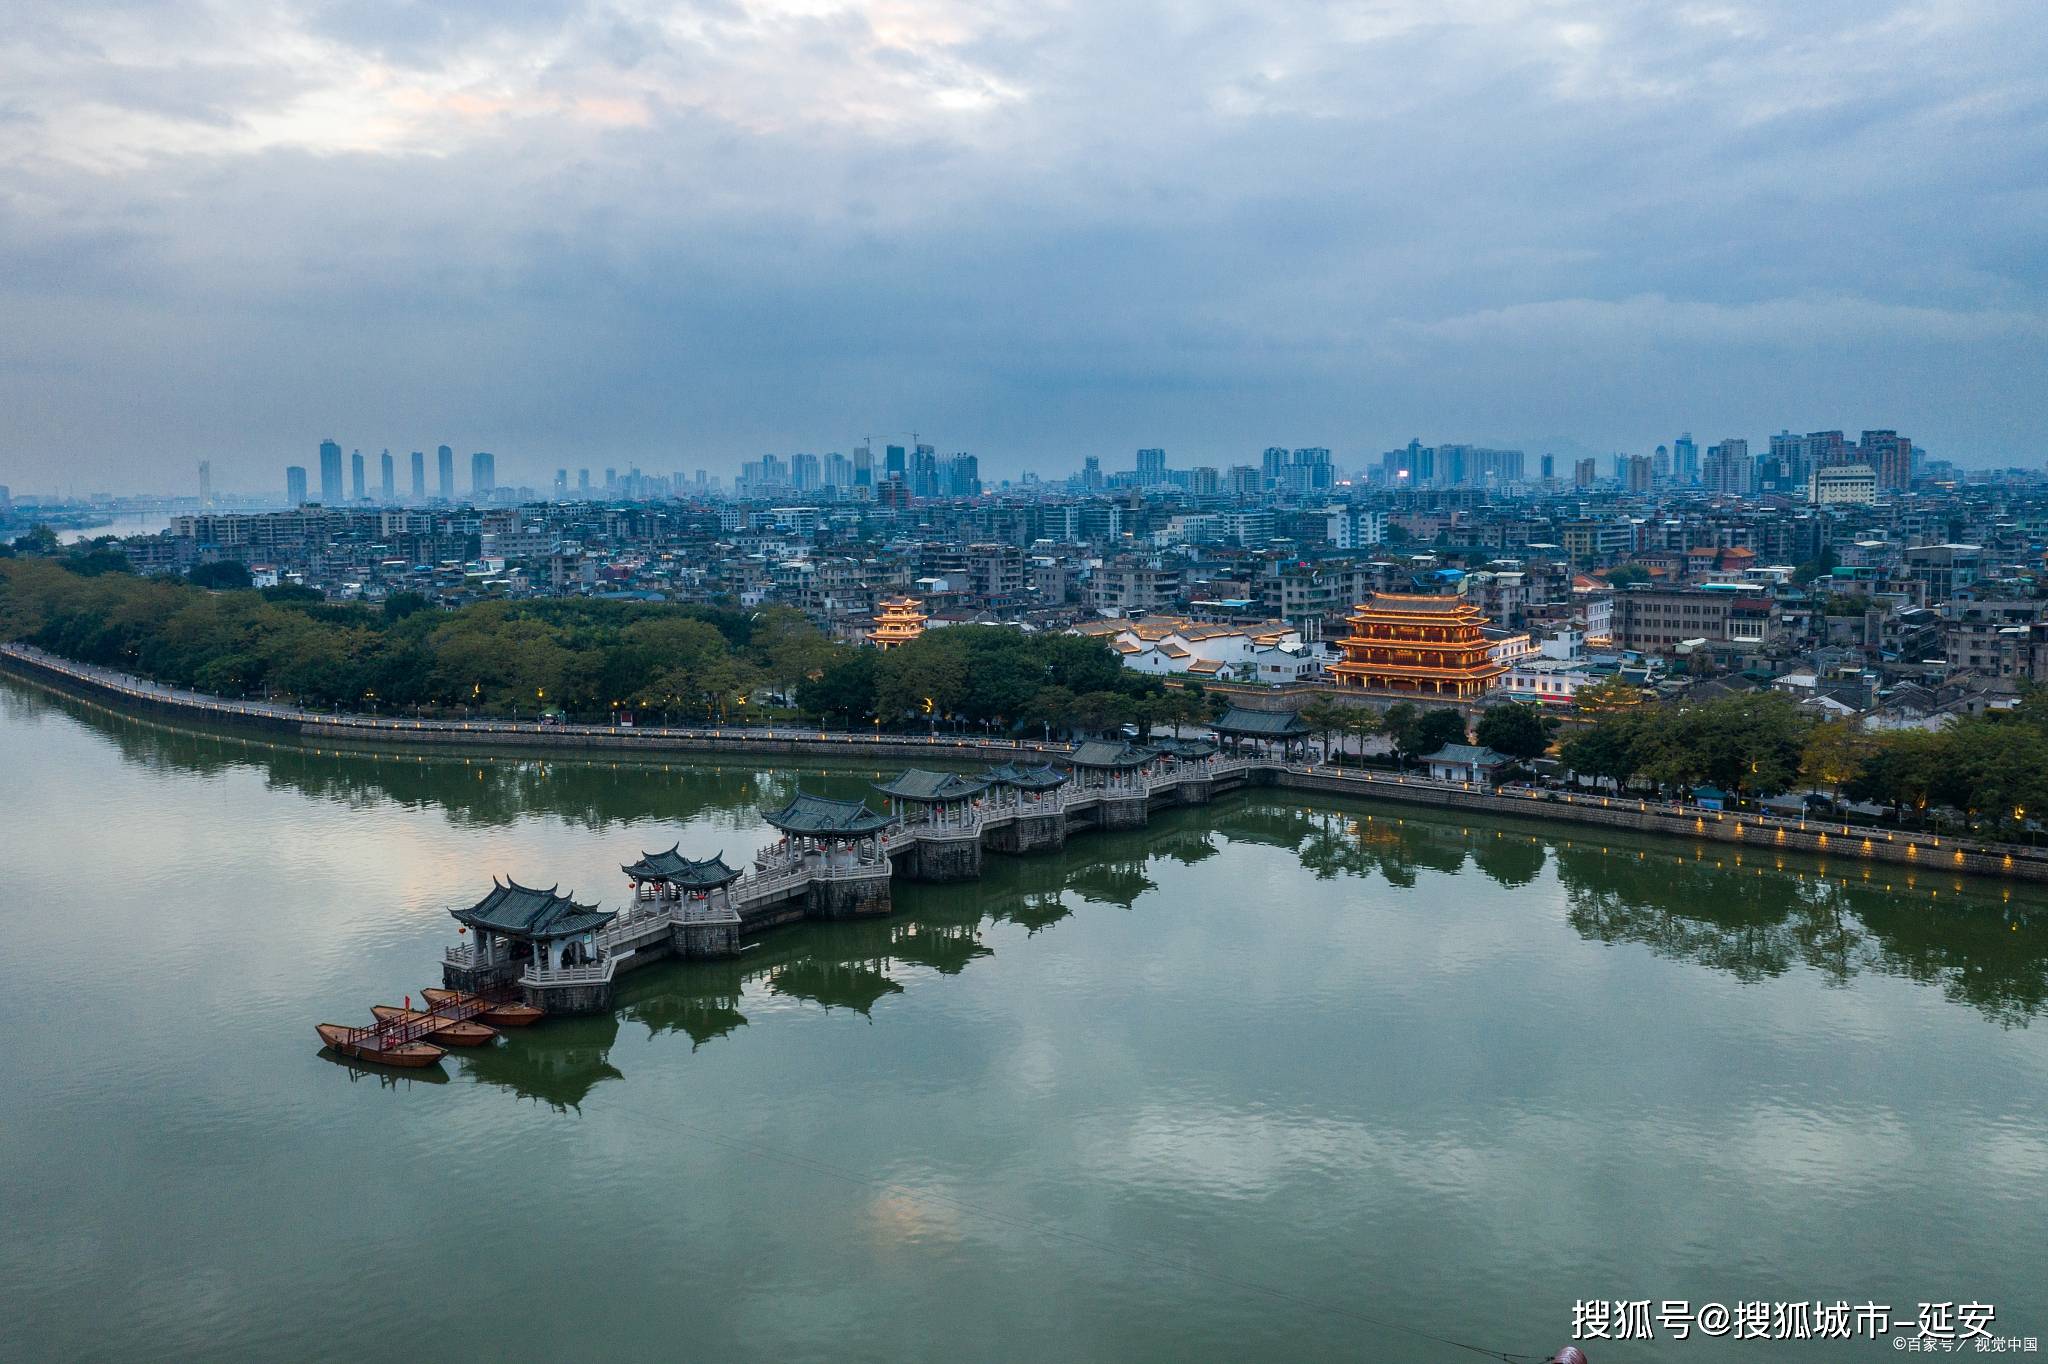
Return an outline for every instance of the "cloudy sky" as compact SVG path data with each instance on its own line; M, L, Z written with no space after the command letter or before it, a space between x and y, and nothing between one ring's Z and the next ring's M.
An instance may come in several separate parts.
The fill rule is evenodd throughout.
M1889 425L1964 463L2041 462L2048 441L2048 14L2037 0L1811 0L1773 4L1671 0L1389 0L1357 4L711 0L698 4L365 0L12 0L0 17L0 481L24 488L192 488L195 460L213 458L218 485L269 489L328 434L350 447L494 449L509 476L537 480L558 464L728 471L743 457L907 439L978 452L996 476L1165 445L1174 464L1241 462L1269 443L1330 445L1349 466L1413 435L1583 453L1645 449L1670 437Z

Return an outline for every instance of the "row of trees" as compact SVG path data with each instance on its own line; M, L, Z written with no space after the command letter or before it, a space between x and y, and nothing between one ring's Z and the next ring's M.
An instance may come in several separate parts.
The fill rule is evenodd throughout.
M68 657L230 697L273 697L321 707L533 715L549 709L594 719L622 709L657 712L680 721L729 718L762 693L788 692L845 653L793 610L760 611L571 600L487 603L441 612L417 594L397 594L377 607L326 602L304 589L206 591L185 582L120 573L80 574L71 560L16 556L0 562L0 635L35 644Z
M1322 737L1326 753L1341 755L1344 742L1384 736L1397 761L1404 764L1451 744L1476 743L1521 763L1543 755L1552 744L1558 723L1537 705L1516 702L1500 703L1485 710L1469 734L1461 711L1449 706L1425 707L1402 701L1381 712L1320 698L1303 707L1299 715L1312 734Z
M958 627L929 632L907 647L884 652L832 642L796 611L543 599L436 610L418 594L397 594L378 606L327 602L306 588L204 590L197 584L82 567L80 555L17 555L0 562L0 633L75 659L229 697L274 697L319 707L532 716L547 710L595 720L625 709L676 723L742 720L765 701L792 703L814 718L856 725L976 724L1000 731L1103 732L1125 725L1178 727L1210 718L1207 697L1125 669L1112 649L1098 640L993 627Z
M1817 721L1782 693L1762 692L1691 705L1630 707L1606 713L1562 745L1560 757L1576 774L1612 780L1618 787L1681 795L1707 783L1738 797L1764 797L1800 786L1890 807L1897 818L1920 821L1945 810L1973 825L2017 826L2048 806L2048 694L2032 694L2011 711L1960 720L1942 729L1865 733L1842 721Z

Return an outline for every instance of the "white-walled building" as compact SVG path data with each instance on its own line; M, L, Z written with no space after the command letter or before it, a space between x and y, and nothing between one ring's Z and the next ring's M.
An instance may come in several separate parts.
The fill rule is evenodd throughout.
M1306 680L1321 674L1320 654L1303 642L1299 630L1281 621L1222 624L1176 617L1148 616L1138 618L1085 622L1072 628L1074 633L1104 639L1121 655L1124 666L1153 675L1186 674L1200 678L1280 684Z
M1358 506L1334 505L1326 509L1326 536L1333 547L1346 550L1375 546L1384 542L1387 528L1386 512Z

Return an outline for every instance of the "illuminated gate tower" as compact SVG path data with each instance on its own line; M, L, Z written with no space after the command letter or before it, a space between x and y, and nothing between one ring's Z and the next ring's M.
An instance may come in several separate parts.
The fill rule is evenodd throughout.
M890 597L881 602L874 618L875 627L866 634L877 648L886 650L906 644L917 638L923 633L928 617L921 609L921 602L912 596Z
M1348 616L1349 634L1336 642L1345 658L1327 669L1339 686L1376 692L1464 700L1481 697L1507 669L1490 658L1490 644L1481 631L1487 617L1463 597L1376 593Z

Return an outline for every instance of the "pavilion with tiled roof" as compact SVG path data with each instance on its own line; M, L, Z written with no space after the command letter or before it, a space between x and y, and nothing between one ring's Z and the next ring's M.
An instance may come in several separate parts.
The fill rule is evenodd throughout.
M943 825L967 827L976 823L976 814L990 785L986 779L966 774L911 768L887 782L873 784L875 790L888 797L892 814L905 825L939 826Z
M633 864L622 866L622 870L634 881L636 887L659 886L674 892L691 893L705 892L726 886L741 876L742 872L724 863L720 853L702 861L694 860L680 854L678 845L666 851L645 854Z
M763 818L786 835L781 845L764 851L756 864L778 872L820 862L828 866L886 866L882 848L893 818L870 808L864 801L849 801L808 794L799 789L789 802L779 808L761 811Z
M1121 740L1097 740L1086 740L1075 747L1065 760L1074 771L1076 788L1085 791L1099 790L1117 792L1131 790L1144 791L1143 771L1160 756L1156 750Z
M761 811L764 820L785 833L795 836L846 839L863 837L880 833L890 822L888 817L869 808L864 801L849 801L808 794L799 789L789 802L777 809Z
M1299 747L1305 748L1309 731L1297 712L1256 710L1233 706L1222 716L1210 723L1211 730L1229 742L1235 752L1248 743L1263 746L1278 744L1285 754Z
M1015 810L1047 803L1057 806L1057 791L1070 780L1070 774L1048 765L1032 766L1012 762L985 768L980 775L989 785L988 805L997 810Z
M991 786L1006 787L1029 792L1043 792L1055 789L1069 781L1069 775L1050 765L1028 766L1012 763L985 768L981 775Z
M492 890L469 908L450 910L451 916L476 936L476 949L488 962L500 944L514 945L512 955L519 956L518 946L525 946L540 969L547 970L554 961L570 962L596 958L596 932L612 921L616 913L578 902L555 887L544 890L522 886L508 878L503 884L494 880Z

